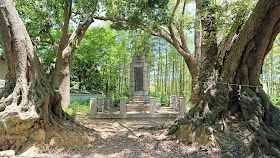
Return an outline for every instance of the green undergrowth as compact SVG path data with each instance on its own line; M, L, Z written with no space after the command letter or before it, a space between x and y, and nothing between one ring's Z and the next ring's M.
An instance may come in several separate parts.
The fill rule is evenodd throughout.
M64 109L65 112L69 114L72 118L75 118L77 114L86 115L84 116L89 115L90 106L89 103L90 105L90 100L88 99L86 100L75 100L71 102L70 108Z
M155 97L156 102L161 103L169 103L169 96L166 96L168 95L164 92L149 92L149 96L154 97ZM171 106L168 104L162 104L166 106Z
M280 109L280 94L278 94L269 96L270 98L270 100L273 104L274 105L278 108Z
M129 102L129 95L119 94L114 95L112 96L114 101L114 106L118 106L116 105L120 103L120 99L123 98L125 98L127 102L128 100Z

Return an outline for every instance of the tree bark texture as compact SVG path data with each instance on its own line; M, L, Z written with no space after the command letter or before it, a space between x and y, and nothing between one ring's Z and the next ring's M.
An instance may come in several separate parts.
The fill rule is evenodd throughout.
M69 108L70 106L70 84L71 68L73 60L73 56L75 51L76 50L78 45L83 38L86 32L90 25L93 21L93 16L89 16L84 22L80 22L77 28L71 35L67 41L67 45L65 47L62 52L62 57L61 64L57 66L61 66L62 67L55 72L55 76L58 75L60 76L58 78L60 79L59 83L57 79L57 83L52 83L55 85L57 84L59 88L59 93L62 97L61 104L64 108Z
M201 58L202 62L199 75L200 101L183 117L178 119L175 125L170 127L167 133L171 134L180 139L186 139L191 142L198 141L206 143L213 142L213 137L221 128L224 133L227 128L225 121L229 116L237 116L245 123L248 130L252 132L254 136L244 148L257 155L266 153L280 158L279 150L280 146L280 111L270 101L268 96L261 87L259 80L260 75L262 71L262 66L265 58L271 49L274 41L280 30L280 2L277 0L259 0L251 15L244 25L234 42L226 53L223 66L219 67L219 52L216 39L215 19L211 10L212 0L207 0L202 3L202 10L207 7L207 12L202 12L202 54Z
M200 7L200 1L198 0L194 1L196 2L196 6L195 23L195 32L194 37L195 35L194 39L195 47L195 57L197 62L197 66L199 70L200 65L201 61L200 63L201 55L201 30L200 19L199 21L200 17L199 9Z
M70 106L70 78L71 74L72 56L69 56L63 60L62 63L62 67L60 76L61 80L61 82L59 86L59 93L60 93L62 97L61 102L62 107L67 108L71 107Z
M69 118L67 114L63 112L59 103L59 98L54 92L38 59L34 50L29 36L11 0L2 0L0 3L0 29L1 45L4 51L6 60L8 65L8 72L6 78L6 83L4 89L0 94L0 150L14 149L16 153L23 150L26 145L31 142L47 143L51 139L58 143L66 142L68 143L73 141L62 136L62 130L57 125L62 118Z

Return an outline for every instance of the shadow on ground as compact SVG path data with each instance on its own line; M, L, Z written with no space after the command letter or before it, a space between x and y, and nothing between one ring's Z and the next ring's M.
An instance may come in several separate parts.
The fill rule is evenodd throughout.
M180 142L175 140L171 141L164 141L158 140L159 135L163 132L165 127L169 124L173 124L173 119L131 119L127 120L117 119L108 119L90 120L85 118L80 120L82 124L86 126L95 130L89 133L90 140L91 140L90 144L79 149L69 148L51 148L42 155L40 156L48 155L69 157L67 156L76 157L131 157L135 158L140 157L219 157L220 151L206 148L197 145L187 146Z

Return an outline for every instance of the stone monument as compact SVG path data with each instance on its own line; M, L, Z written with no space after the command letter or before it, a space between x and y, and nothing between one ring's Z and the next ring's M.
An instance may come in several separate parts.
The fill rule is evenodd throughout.
M130 103L133 104L145 103L149 102L148 89L148 66L145 59L145 56L133 56L132 62L130 65Z

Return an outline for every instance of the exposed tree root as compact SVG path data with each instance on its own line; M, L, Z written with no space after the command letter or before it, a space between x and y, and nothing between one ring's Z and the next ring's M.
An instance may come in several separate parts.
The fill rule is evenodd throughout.
M54 94L47 81L45 80L37 80L27 87L20 81L15 84L14 89L11 94L1 98L0 103L0 150L5 150L12 149L18 154L22 152L31 145L37 144L41 147L46 146L43 144L48 144L52 146L68 146L77 147L87 143L86 133L82 132L86 129L74 123L72 118L66 113L62 109L59 103L59 96Z
M274 107L269 100L265 93L261 88L259 92L255 92L249 88L245 88L242 93L241 106L242 113L244 118L247 125L252 130L257 133L255 140L253 141L252 148L255 151L262 151L258 149L263 149L265 153L269 153L274 156L280 157L280 154L278 150L280 146L280 133L279 129L280 125L279 120L280 115L279 110Z
M270 155L280 157L279 148L280 150L280 114L279 109L272 105L264 91L260 88L259 90L248 88L243 88L240 98L239 105L239 110L236 110L235 113L230 112L228 106L220 107L224 104L216 104L221 106L214 107L208 104L202 101L196 106L185 116L177 119L174 125L170 126L166 131L165 134L174 139L184 139L188 143L192 143L197 142L204 145L219 146L230 155L234 157L244 157L254 153L255 156L264 155ZM228 142L232 142L232 146L227 146ZM217 111L215 113L211 111Z
M88 139L86 133L87 129L83 128L80 126L71 122L64 121L57 122L57 126L55 127L50 124L45 124L43 120L39 119L29 120L26 122L16 118L6 121L10 122L9 126L14 126L8 129L1 124L0 126L2 130L1 131L1 137L0 150L14 150L17 155L23 152L31 146L36 145L41 148L48 148L48 146L63 146L77 148L75 147L80 147L88 143ZM31 125L29 126L26 125Z

